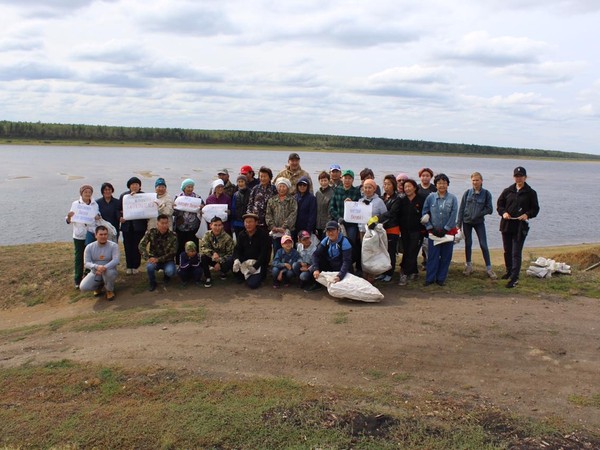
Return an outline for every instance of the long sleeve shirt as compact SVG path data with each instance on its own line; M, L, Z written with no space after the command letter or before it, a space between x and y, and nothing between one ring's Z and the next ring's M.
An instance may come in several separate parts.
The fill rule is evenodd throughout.
M230 235L223 230L217 237L212 231L208 231L203 237L200 243L200 254L201 254L211 258L215 252L219 255L219 263L223 263L227 259L232 256L236 245Z
M95 273L96 269L100 266L104 266L108 269L114 269L119 263L120 256L118 244L108 240L105 244L101 244L96 241L86 246L84 253L84 263L86 268L89 269Z
M430 218L429 222L426 225L427 230L436 229L443 229L447 232L456 227L456 223L458 210L458 201L456 196L447 192L445 196L441 197L438 191L430 194L426 199L422 211L422 215L429 214Z
M257 269L262 266L266 266L270 260L271 250L271 240L267 232L263 229L257 228L252 236L249 235L245 229L239 233L237 243L234 250L233 258L234 260L238 259L243 262L249 259L257 260L253 266Z
M146 232L139 244L139 250L144 259L156 258L159 263L163 263L173 261L177 253L177 235L168 229L165 233L161 233L157 228L152 228Z
M350 199L352 201L358 201L361 197L360 187L351 186L348 190L344 188L343 184L342 184L335 188L330 204L330 208L329 209L332 220L337 220L344 217L344 204L346 199Z

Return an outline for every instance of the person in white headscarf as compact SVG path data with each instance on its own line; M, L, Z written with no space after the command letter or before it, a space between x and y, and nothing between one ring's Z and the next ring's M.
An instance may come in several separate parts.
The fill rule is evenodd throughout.
M231 212L231 204L232 200L231 197L224 192L224 183L222 179L217 179L212 182L211 189L212 193L206 200L206 205L216 204L223 205L227 205L228 220L224 222L224 231L230 235L232 235L231 225L229 220Z

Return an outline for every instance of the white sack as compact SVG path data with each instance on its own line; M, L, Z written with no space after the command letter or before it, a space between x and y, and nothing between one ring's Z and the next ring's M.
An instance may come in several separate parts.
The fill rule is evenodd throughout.
M382 224L377 224L374 229L367 228L362 243L362 270L367 273L374 275L379 275L391 269L391 263L388 251L388 243L387 236Z
M370 283L364 279L349 273L340 282L333 282L339 272L320 272L319 276L316 281L327 287L328 293L332 296L338 298L346 298L366 302L380 302L384 297L380 291Z

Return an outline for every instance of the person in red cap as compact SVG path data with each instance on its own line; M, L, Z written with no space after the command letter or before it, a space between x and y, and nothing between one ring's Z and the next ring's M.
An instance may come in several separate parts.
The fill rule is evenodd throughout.
M250 190L260 183L259 182L258 178L255 178L255 173L250 165L245 165L240 168L240 175L244 175L245 176L247 181L246 184L247 188Z

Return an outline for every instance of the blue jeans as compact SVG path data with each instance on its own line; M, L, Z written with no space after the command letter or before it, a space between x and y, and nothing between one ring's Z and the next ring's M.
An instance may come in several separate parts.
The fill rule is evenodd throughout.
M472 251L472 242L473 244L472 233L473 229L475 230L487 269L491 269L491 264L490 255L487 242L485 223L483 221L482 223L476 224L463 223L462 229L464 234L465 242L465 255L467 263L471 263Z
M295 274L293 270L289 270L285 268L281 268L273 267L272 270L272 274L274 283L278 282L277 278L279 274L279 273L283 272L282 281L282 282L287 283L288 283L293 279Z
M426 283L431 283L435 282L442 283L446 281L452 257L454 242L443 243L436 246L435 247L433 239L428 239L428 252L426 268Z
M176 273L176 266L174 261L170 261L163 263L159 263L153 264L148 262L146 265L146 269L148 277L149 283L152 285L156 284L156 271L163 269L164 273L165 279L173 277Z

